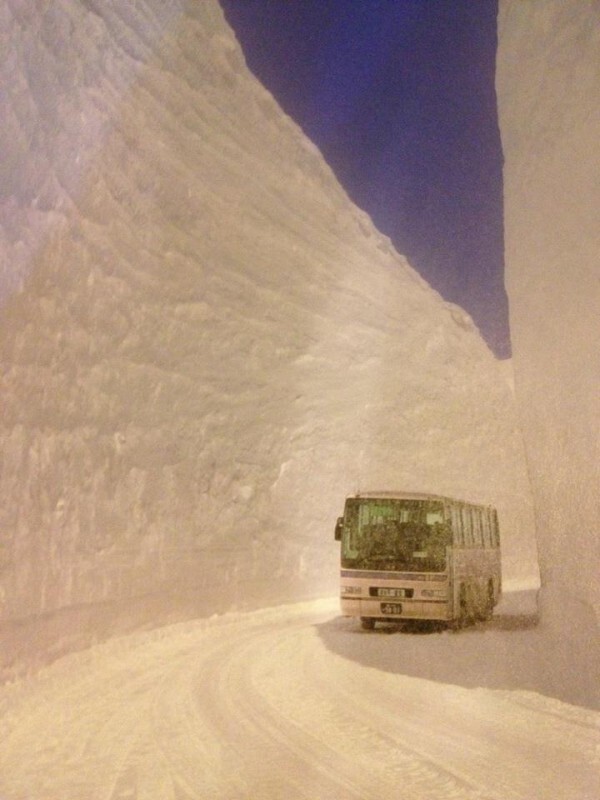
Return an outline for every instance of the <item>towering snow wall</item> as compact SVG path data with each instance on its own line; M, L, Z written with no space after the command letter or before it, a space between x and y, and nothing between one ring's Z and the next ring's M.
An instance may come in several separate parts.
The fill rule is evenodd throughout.
M564 638L578 628L592 648L598 641L600 539L599 535L600 503L600 358L599 354L600 310L600 6L592 0L551 0L523 2L500 0L497 76L501 131L505 160L505 218L507 285L510 303L516 386L534 496L542 578L542 607Z
M498 505L503 535L505 579L525 580L536 574L533 515L523 453L508 385L469 318L431 290L346 196L320 155L247 70L240 50L216 2L4 0L0 5L2 87L0 241L3 299L0 321L1 396L0 599L5 674L36 652L59 651L91 638L149 623L336 592L336 559L333 526L346 494L361 488L398 488L446 493Z

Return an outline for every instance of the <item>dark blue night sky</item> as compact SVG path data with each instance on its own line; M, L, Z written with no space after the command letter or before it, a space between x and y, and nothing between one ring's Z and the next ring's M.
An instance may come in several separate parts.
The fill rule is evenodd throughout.
M502 159L494 88L497 0L220 0L225 12L244 50L249 67L316 144L356 204L368 212L375 223L443 297L467 309L498 358L510 355L507 302L503 284Z

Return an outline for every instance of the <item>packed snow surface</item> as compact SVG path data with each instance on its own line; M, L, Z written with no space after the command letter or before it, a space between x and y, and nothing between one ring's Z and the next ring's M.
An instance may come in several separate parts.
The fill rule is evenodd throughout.
M281 800L361 800L409 797L419 800L595 800L600 794L600 713L546 697L533 690L543 682L532 663L532 630L507 627L500 616L487 625L456 633L363 632L357 622L338 616L337 601L325 600L239 615L233 614L116 639L55 663L32 679L5 686L0 692L0 795L5 800L68 798L75 800L185 800Z

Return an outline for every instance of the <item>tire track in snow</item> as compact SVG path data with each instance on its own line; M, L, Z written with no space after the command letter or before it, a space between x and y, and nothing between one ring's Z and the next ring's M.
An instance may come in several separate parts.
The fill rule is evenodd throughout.
M233 742L235 758L245 775L246 786L251 790L248 796L269 798L282 797L301 800L318 798L356 798L360 800L365 797L364 777L348 759L346 755L314 735L313 730L323 724L320 714L303 727L291 717L282 717L278 707L267 700L256 665L262 666L264 660L283 682L285 692L292 693L296 688L286 679L290 671L295 671L295 666L279 660L281 642L300 640L306 622L260 632L241 646L232 647L225 662L215 665L220 673L213 710L216 726L226 736L233 720L238 731ZM306 705L306 693L297 694L295 705Z
M249 660L257 672L262 667L271 685L261 690L260 683L249 686L248 696L262 707L260 719L271 719L274 726L278 725L282 741L294 730L293 743L296 748L301 741L307 757L325 753L335 744L338 749L333 753L342 764L342 773L352 777L352 784L359 789L359 797L392 797L400 786L413 797L446 800L456 797L483 800L500 800L500 795L461 775L446 764L433 760L410 745L406 735L400 736L373 713L377 702L368 709L360 697L364 684L339 681L343 674L340 665L331 671L330 655L321 651L313 633L312 638L318 647L297 647L296 634L279 632L279 640L282 668L278 673L269 668L269 660L261 666L261 654L273 648L262 647ZM295 671L297 648L307 656ZM306 636L309 630L305 625L300 633ZM304 697L301 707L297 702L298 697ZM508 800L508 795L503 795L502 800ZM287 698L291 701L286 709Z
M35 678L0 688L0 796L5 800L44 800L61 797L77 800L315 800L384 800L402 795L418 800L591 800L600 794L596 756L600 749L599 714L532 693L468 689L369 668L326 650L315 626L336 614L328 604L304 604L226 618L183 624L114 641L60 661ZM404 638L404 646L419 648L419 639ZM369 647L369 637L356 637L357 646Z

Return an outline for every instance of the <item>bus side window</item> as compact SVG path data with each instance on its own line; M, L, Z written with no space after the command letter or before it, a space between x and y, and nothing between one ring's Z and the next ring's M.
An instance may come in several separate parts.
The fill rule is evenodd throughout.
M466 506L462 506L461 513L463 524L464 542L466 546L472 545L473 541L472 534L471 518L470 511Z
M494 508L493 510L492 517L493 540L495 547L500 547L499 532L499 528L497 512Z
M481 512L482 544L484 548L489 548L490 546L489 527L488 510L484 508Z
M472 508L472 512L474 527L474 542L477 547L483 547L483 541L481 521L481 509L477 508Z
M493 546L491 512L490 508L486 508L483 512L483 517L484 541L484 545L487 549Z
M464 546L464 541L462 521L460 509L455 506L451 506L451 521L453 532L453 543L457 546Z

